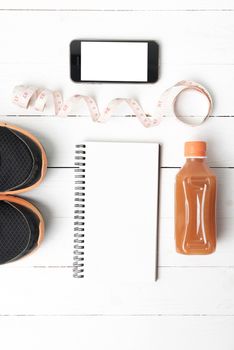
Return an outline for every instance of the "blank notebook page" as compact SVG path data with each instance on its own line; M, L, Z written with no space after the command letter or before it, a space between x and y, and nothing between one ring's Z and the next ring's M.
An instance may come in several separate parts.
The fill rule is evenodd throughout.
M85 186L84 264L84 278L91 281L107 282L155 282L156 268L156 258L158 194L159 145L154 143L135 143L89 142L86 145Z

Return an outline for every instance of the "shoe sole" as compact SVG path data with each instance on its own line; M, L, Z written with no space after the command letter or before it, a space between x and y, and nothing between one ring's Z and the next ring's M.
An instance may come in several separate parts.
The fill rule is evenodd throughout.
M17 190L13 190L2 192L0 192L0 196L3 195L11 195L23 193L31 190L39 186L40 184L43 180L46 174L47 168L48 163L46 154L44 149L42 145L36 137L27 131L23 129L16 126L10 125L9 124L4 122L0 122L0 127L5 127L12 130L19 132L29 138L37 145L41 152L42 157L42 161L41 174L40 179L34 184L28 187L21 189Z

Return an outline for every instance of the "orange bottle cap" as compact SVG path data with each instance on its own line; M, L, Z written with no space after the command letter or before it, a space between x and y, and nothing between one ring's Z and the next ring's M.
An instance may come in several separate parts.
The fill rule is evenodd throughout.
M190 142L186 142L185 144L184 153L185 157L206 157L206 142L200 141L192 141Z

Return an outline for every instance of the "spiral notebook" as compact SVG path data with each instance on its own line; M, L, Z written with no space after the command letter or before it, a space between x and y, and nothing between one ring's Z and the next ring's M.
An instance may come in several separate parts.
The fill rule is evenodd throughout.
M158 195L159 169L159 145L155 143L92 142L91 142L76 145L75 180L75 223L74 256L74 277L81 277L90 281L109 282L114 281L118 283L123 282L152 282L156 280L157 250Z

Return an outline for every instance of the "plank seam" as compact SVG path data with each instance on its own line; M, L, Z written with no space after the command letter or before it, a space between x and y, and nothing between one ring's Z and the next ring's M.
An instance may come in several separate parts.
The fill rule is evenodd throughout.
M127 9L114 9L116 8L110 9L71 9L73 8L64 9L60 8L60 9L53 8L49 9L44 8L30 8L26 9L18 8L9 8L7 9L1 8L0 11L5 12L58 12L114 12L112 13L119 12L222 12L234 12L234 9L230 8L218 9L211 8L207 9L201 9L203 8L197 9L198 8L190 9L135 9L131 8Z
M179 266L173 265L158 265L158 268L163 269L201 269L199 268L208 269L234 269L234 265L198 265L194 266L184 265L177 265ZM33 266L20 266L14 267L14 269L70 269L74 267L71 265L35 265ZM5 270L10 270L13 268L12 267L7 268L6 266Z
M0 314L0 317L94 317L92 318L99 317L104 317L106 318L111 317L115 318L130 317L140 317L138 318L145 317L153 318L156 317L172 317L170 318L179 317L218 317L216 318L223 317L234 317L234 314L220 314L198 313L184 313L180 314L175 313L169 314L171 313L158 313L146 314L148 313L140 314L136 313L136 314L116 314L92 313L88 314L90 313L85 314L83 313L81 314Z

